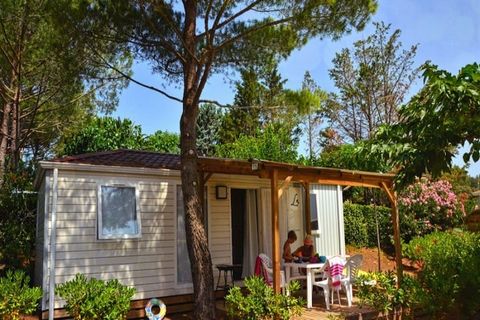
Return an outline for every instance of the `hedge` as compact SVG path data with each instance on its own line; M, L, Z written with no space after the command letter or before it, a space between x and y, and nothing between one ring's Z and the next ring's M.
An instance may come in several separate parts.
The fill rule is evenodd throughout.
M344 203L344 207L345 241L347 245L351 245L357 247L376 247L377 243L375 213L377 214L379 223L381 247L385 249L392 249L392 242L391 240L393 232L391 221L391 213L390 208L379 206L354 204L348 201Z

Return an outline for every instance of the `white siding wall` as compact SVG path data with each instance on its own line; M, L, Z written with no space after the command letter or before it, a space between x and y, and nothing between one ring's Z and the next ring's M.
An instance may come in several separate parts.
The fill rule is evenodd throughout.
M176 186L181 184L179 176L163 176L118 174L115 178L110 174L83 172L71 172L59 170L58 188L56 253L56 284L62 283L73 278L76 273L82 273L88 276L103 279L115 279L138 290L133 299L142 299L188 293L193 292L190 285L177 286L176 281ZM251 176L238 176L214 174L207 183L208 191L208 227L209 245L212 256L215 283L218 275L215 264L232 263L231 246L230 196L232 188L257 189L269 189L271 181ZM97 218L97 189L99 184L132 184L138 186L140 193L140 211L143 236L139 239L117 240L97 240L96 234ZM42 239L41 230L37 240L37 250L44 262L35 272L43 273L42 286L44 291L43 310L48 306L49 260L51 198L54 191L47 187L52 184L52 178L48 174L39 192L46 192L46 207L45 222L48 226ZM333 220L324 220L321 224L326 229L322 233L322 240L332 236L336 237L344 232L338 226L341 216L328 214ZM330 205L320 212L328 213L339 212L338 204L335 200L338 195L336 187L327 190L317 189L328 198L319 202ZM216 185L226 185L228 189L228 197L224 200L216 200L215 189ZM63 303L57 300L56 307L61 307ZM42 256L41 252L42 244L46 245ZM327 230L337 231L328 236ZM331 244L338 249L341 243ZM43 225L39 216L39 229ZM331 222L336 226L326 228Z
M318 216L319 233L312 232L315 237L315 243L317 252L321 255L345 255L345 250L343 220L343 208L342 191L339 186L321 185L310 185L310 192L316 195Z
M176 251L175 247L176 209L176 186L181 184L179 177L164 177L123 175L114 177L108 174L60 171L58 181L56 256L56 284L71 280L77 272L102 279L117 279L124 284L133 286L138 290L133 299L141 299L188 293L192 292L192 286L176 286ZM114 240L96 240L97 212L97 189L99 184L134 184L139 188L142 231L142 239ZM230 188L255 188L269 186L269 180L261 180L255 177L218 175L214 175L207 184L209 211L208 222L209 244L211 251L213 265L223 263L231 263L230 204ZM43 271L44 309L48 306L49 265L48 265L49 251L44 254L47 264ZM216 200L215 193L215 185L228 185L228 200ZM51 226L48 219L47 250L49 249ZM46 218L50 219L51 205L48 205ZM61 307L63 302L56 299L56 307ZM51 203L52 189L46 199ZM53 182L51 177L46 179L47 184ZM214 266L215 281L218 274Z
M71 280L76 273L83 273L90 277L105 279L117 279L127 285L134 286L137 290L135 299L186 293L190 291L186 288L176 288L174 275L175 269L175 187L179 180L173 177L166 177L161 180L150 177L131 177L127 176L113 177L105 175L77 174L60 171L58 185L56 256L56 284ZM97 240L96 233L97 203L97 189L99 184L110 184L135 184L140 190L140 206L142 229L142 239L114 240ZM48 297L48 273L44 270L47 285L44 289L44 295ZM58 301L55 306L61 306ZM48 235L52 229L50 225Z

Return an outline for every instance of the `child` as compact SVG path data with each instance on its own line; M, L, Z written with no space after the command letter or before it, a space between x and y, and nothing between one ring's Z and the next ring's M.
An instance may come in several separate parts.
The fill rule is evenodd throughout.
M285 262L292 262L293 260L293 256L291 250L291 244L295 242L297 239L296 233L292 230L288 232L288 237L283 247L283 258Z

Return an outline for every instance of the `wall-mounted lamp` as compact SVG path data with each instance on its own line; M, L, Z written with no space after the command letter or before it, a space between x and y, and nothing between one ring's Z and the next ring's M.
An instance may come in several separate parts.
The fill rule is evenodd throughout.
M259 168L260 162L256 159L252 159L251 161L251 165L252 171L256 171L260 169Z
M227 199L227 186L216 186L216 199Z

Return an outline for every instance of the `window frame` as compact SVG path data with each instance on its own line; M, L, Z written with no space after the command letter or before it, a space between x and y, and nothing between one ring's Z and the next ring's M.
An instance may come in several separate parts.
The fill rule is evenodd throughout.
M96 216L97 220L96 226L97 230L96 234L97 240L111 240L134 239L138 239L142 238L142 228L140 206L140 192L139 188L137 184L125 183L99 183L97 187L97 212ZM137 222L138 232L137 234L109 235L102 235L103 223L102 198L102 187L123 188L133 188L135 196L135 213Z

